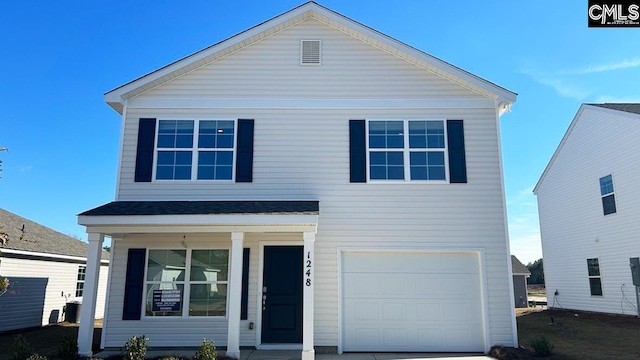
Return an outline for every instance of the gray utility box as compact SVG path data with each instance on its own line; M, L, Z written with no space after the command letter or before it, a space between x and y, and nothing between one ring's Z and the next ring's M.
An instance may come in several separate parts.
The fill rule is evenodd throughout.
M82 303L79 301L72 301L74 302L70 302L66 303L65 310L65 321L71 323L79 323Z
M640 286L640 258L636 257L634 258L630 258L630 265L633 284L633 285L638 286Z

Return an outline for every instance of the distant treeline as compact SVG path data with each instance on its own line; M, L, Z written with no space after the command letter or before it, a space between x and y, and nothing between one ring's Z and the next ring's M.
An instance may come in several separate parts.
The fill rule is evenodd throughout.
M528 280L528 284L544 284L544 277L543 262L542 258L532 263L528 263L526 266L531 274Z

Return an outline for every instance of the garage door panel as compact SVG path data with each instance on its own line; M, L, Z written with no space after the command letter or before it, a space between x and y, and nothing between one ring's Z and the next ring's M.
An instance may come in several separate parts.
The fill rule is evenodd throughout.
M348 252L343 255L342 307L343 311L343 346L345 351L484 351L484 328L482 317L478 256L472 253L458 253L450 254L418 252ZM422 261L430 261L431 265L423 266ZM389 272L390 266L396 272Z

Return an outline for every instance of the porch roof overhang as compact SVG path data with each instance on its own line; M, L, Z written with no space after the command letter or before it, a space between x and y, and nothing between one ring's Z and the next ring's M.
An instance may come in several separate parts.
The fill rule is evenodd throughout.
M84 212L78 215L78 224L86 227L88 233L100 233L112 236L135 233L183 233L206 232L301 232L316 231L319 212L319 201L115 201Z

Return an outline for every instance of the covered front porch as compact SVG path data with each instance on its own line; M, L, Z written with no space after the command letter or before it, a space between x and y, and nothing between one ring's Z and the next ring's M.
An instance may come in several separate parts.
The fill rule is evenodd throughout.
M87 228L89 244L85 285L78 340L79 353L90 357L100 253L105 235L112 238L112 255L101 347L121 347L128 338L135 335L145 335L150 338L154 348L196 346L205 338L214 340L218 347L226 347L228 356L240 358L240 347L254 347L258 349L285 349L301 351L301 359L314 359L314 246L319 210L317 201L215 201L141 202L113 202L80 214L79 223Z

